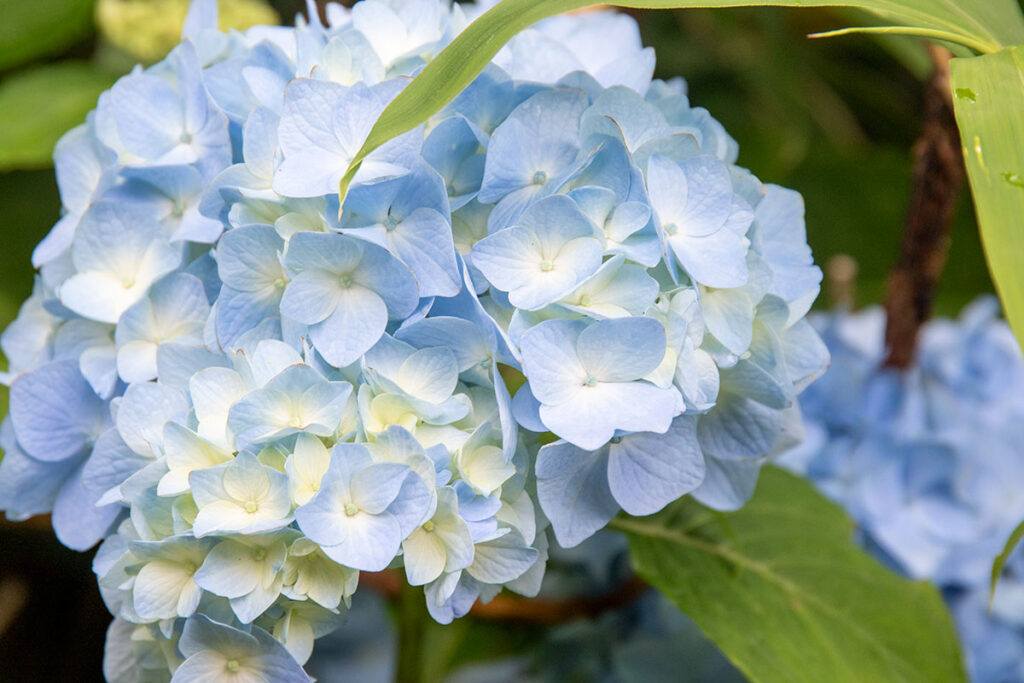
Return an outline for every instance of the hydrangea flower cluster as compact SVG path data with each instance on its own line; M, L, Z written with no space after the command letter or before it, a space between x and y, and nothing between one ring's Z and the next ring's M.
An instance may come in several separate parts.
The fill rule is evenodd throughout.
M987 612L991 563L1016 525L1024 518L1024 460L1020 456L1020 444L1024 442L1024 360L1010 328L998 316L998 301L986 296L966 307L958 320L934 319L921 330L915 364L904 371L883 367L885 313L877 307L854 313L840 313L814 320L832 353L832 369L801 397L808 437L805 443L781 459L781 463L804 474L845 507L857 521L866 546L898 570L916 579L930 580L943 589L957 619L973 680L979 683L1024 679L1024 553L1015 553L996 595L992 617Z
M402 567L437 621L448 622L505 588L533 596L543 578L550 526L562 546L578 545L620 511L647 515L688 493L722 510L741 506L752 492L761 461L801 438L797 395L828 363L824 345L804 318L822 278L806 244L801 197L736 167L737 145L705 110L689 106L684 83L652 81L654 53L642 47L633 19L609 12L551 19L519 35L446 110L367 157L342 203L337 183L385 105L481 8L429 0L366 0L350 10L328 5L328 20L224 34L216 31L216 4L200 0L190 10L183 42L155 66L128 74L103 95L87 122L64 136L54 153L65 214L32 255L39 272L34 293L0 341L10 361L11 411L3 424L0 505L13 519L50 511L60 541L81 550L103 540L94 567L114 620L108 641L107 677L119 681L244 677L300 682L315 639L336 627L362 573Z

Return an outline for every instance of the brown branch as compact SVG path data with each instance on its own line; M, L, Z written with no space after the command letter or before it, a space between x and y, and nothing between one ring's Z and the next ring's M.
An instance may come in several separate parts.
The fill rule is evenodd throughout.
M961 148L951 99L949 79L949 51L936 46L929 47L935 69L926 87L923 116L923 129L914 149L914 171L910 204L900 256L891 274L886 302L887 324L885 339L889 354L884 365L905 369L913 362L918 332L923 323L930 317L938 279L946 263L951 225L958 194L964 182L964 170Z
M505 595L498 595L486 604L477 602L470 611L469 616L486 620L539 624L554 624L567 622L579 618L592 618L611 610L623 607L634 601L647 589L647 583L635 576L622 583L611 592L592 597L554 598L523 598ZM364 572L360 576L360 584L391 598L397 598L401 591L403 579L394 569L381 572L371 573Z

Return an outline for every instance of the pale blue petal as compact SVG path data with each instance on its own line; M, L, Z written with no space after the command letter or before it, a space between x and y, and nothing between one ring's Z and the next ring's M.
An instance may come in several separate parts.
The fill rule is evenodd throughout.
M587 147L596 146L602 137L611 137L622 141L632 153L649 139L667 134L670 129L664 117L658 109L644 100L641 94L631 89L619 86L610 88L602 92L582 115L580 122L580 135Z
M654 318L631 317L603 320L593 323L579 334L576 345L579 360L586 372L603 382L623 382L635 380L648 375L661 363L666 351L666 336L664 326Z
M351 481L352 501L358 506L361 511L374 515L382 513L395 500L404 482L411 472L408 466L396 463L375 463L355 473Z
M128 151L147 159L159 158L177 146L185 129L184 113L179 96L167 81L155 75L143 73L134 73L119 80L110 91L110 101L120 139Z
M317 349L329 363L338 367L344 367L356 361L378 341L385 330L388 318L388 311L384 300L374 291L358 285L339 290L338 303L335 310L326 320L311 327L310 336Z
M403 325L395 334L395 338L418 348L443 346L449 348L455 356L460 374L466 372L484 361L488 362L491 351L489 342L477 326L466 320L448 316L433 316L408 325Z
M453 353L446 347L432 347L417 350L405 359L394 378L401 389L414 398L435 404L440 404L449 398L455 390L458 380L458 367Z
M681 415L674 420L669 430L663 435L642 433L625 436L620 442L609 446L608 474L609 486L615 499L627 513L634 515L651 515L700 485L705 475L705 459L697 439L695 418Z
M436 501L433 489L428 488L420 476L408 476L405 481L397 497L388 507L387 512L395 518L399 524L400 536L404 539L431 514Z
M513 529L494 540L476 544L473 562L465 571L477 580L489 584L501 584L515 579L522 575L537 561L538 551L526 543L520 534Z
M61 461L83 453L103 430L108 421L105 406L82 376L76 361L67 360L54 362L20 376L11 386L10 407L12 423L20 445L28 455L45 462Z
M241 291L259 292L275 284L284 277L284 269L280 262L280 256L284 249L284 242L271 226L251 225L230 230L221 237L216 250L219 276L225 285Z
M364 244L363 258L359 268L354 277L355 281L376 292L387 305L390 317L401 320L411 315L418 305L420 296L415 278L409 268L383 249L371 244Z
M738 460L723 460L709 456L706 461L706 473L703 483L691 494L701 503L713 509L724 511L736 510L743 506L753 495L760 470L760 463Z
M247 652L252 653L256 651L258 644L253 635L223 624L214 621L205 615L199 614L186 621L179 643L179 650L187 657L209 650L223 653L230 652Z
M737 460L758 458L771 452L782 429L782 412L740 395L722 392L716 406L699 421L698 434L702 448L706 454L725 460Z
M746 283L748 276L746 257L749 240L742 234L724 228L711 235L704 237L691 237L669 238L669 244L682 266L695 281L710 287L727 288L739 287Z
M589 452L565 442L558 442L543 447L538 453L536 466L538 499L545 514L551 522L558 542L563 547L574 547L605 526L619 512L619 507L609 488L607 471L608 467L607 451Z
M755 306L746 292L741 290L707 290L702 293L701 301L703 318L709 332L731 352L738 355L743 353L749 348L752 338L755 313Z
M681 397L675 388L661 389L645 382L603 383L584 387L569 401L556 405L541 405L540 417L549 430L581 448L592 450L599 448L612 438L616 430L664 433L669 427L673 419L682 412L683 405Z
M334 312L338 305L342 289L337 275L327 271L317 269L300 271L292 278L284 292L280 305L282 314L298 322L309 325L313 325L324 320Z
M216 336L221 345L227 348L233 347L243 335L270 320L279 331L279 312L281 297L281 289L271 286L259 291L242 291L224 285L214 307Z
M398 552L403 539L399 522L394 516L387 513L376 515L361 513L352 517L347 524L347 535L343 543L323 547L324 552L332 559L340 564L364 571L380 571L385 569Z
M517 392L513 398L512 403L513 416L518 424L523 428L536 433L541 433L548 430L540 419L539 411L541 404L533 394L528 381Z
M581 90L544 90L519 105L495 131L490 142L480 194L480 201L491 204L513 191L534 184L542 172L546 179L555 177L574 162L578 153L578 124L580 116L587 105L587 97Z
M107 493L114 487L118 487L132 475L152 462L149 458L136 454L124 443L116 429L109 429L98 438L91 455L84 465L82 477L84 487L98 497L105 498Z
M295 273L314 269L340 274L353 272L358 268L366 250L365 245L357 240L330 233L301 232L293 236L289 242L285 263L289 271Z
M27 455L14 444L5 444L3 460L0 460L0 509L4 510L8 519L20 521L34 515L46 513L51 511L59 490L67 478L79 463L78 457L56 462L45 462L34 459Z
M584 384L587 373L577 355L576 346L577 340L586 326L584 322L559 319L544 322L532 328L523 335L521 346L524 372L529 380L532 394L544 404L558 404L572 398Z
M82 551L89 549L105 537L122 510L121 505L113 504L96 507L100 495L87 490L82 479L82 469L79 468L65 481L57 495L52 512L52 523L59 542L72 549Z
M450 220L436 210L424 207L417 209L401 222L390 235L389 244L393 253L407 265L418 281L421 296L453 296L461 289L461 279L456 260Z

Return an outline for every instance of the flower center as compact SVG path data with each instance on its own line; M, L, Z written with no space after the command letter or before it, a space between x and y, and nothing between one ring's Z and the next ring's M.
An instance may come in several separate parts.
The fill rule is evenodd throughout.
M622 437L618 436L614 436L610 441L610 443L614 444L618 444L622 442Z
M671 222L663 226L664 231L669 235L675 235L678 231L678 227L675 223Z
M422 528L427 532L433 532L435 528L435 523L431 520L429 520L423 524Z
M579 298L579 306L589 306L592 302L591 297L587 294L582 294Z
M344 508L345 515L350 517L356 515L359 510L357 506L353 503L347 503Z
M388 215L383 222L383 225L388 232L393 231L398 225L398 220L392 216Z
M540 263L540 270L543 272L549 272L554 269L554 264L549 260L545 260Z
M180 137L180 142L183 144L190 144L192 141L192 135L187 131L183 131Z
M266 557L266 550L263 548L255 548L252 554L253 559L257 561L263 561Z
M244 503L244 509L247 513L252 514L257 512L259 506L256 501L250 500Z
M597 378L593 374L589 373L586 376L584 383L586 386L591 387L596 386L597 382Z
M240 669L240 663L235 659L231 659L226 664L226 668L229 672L233 673L237 673Z
M351 274L343 274L339 279L340 284L343 288L347 288L351 287L353 283L353 279Z
M545 184L547 180L547 176L546 172L542 171L538 171L533 174L532 183L536 185L541 185Z
M174 200L172 207L172 214L176 217L181 217L184 212L184 204L179 200Z

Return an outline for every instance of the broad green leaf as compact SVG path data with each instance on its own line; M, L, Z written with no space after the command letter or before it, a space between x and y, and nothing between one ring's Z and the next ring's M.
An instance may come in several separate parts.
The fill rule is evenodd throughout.
M969 179L989 267L1006 315L1019 341L1024 345L1024 270L1021 266L1024 253L1024 117L1024 47L1019 46L981 57L952 60L951 65L951 86Z
M0 71L29 61L35 58L56 53L86 37L91 31L94 0L0 0Z
M11 77L0 84L0 171L15 169L40 168L50 165L54 145L63 133L84 121L87 113L95 107L99 94L111 86L116 76L83 62L63 62L30 70Z
M939 683L964 680L956 633L938 591L930 584L913 582L890 572L853 543L854 526L839 508L821 496L808 482L777 468L765 467L754 498L738 512L715 514L687 497L649 518L618 518L611 524L628 535L632 562L638 574L664 593L712 639L741 671L756 683L861 683L868 681Z
M592 0L503 0L473 22L444 49L386 108L353 160L339 187L339 194L343 198L362 160L380 145L426 121L472 82L505 43L522 30L547 17L596 5ZM1024 17L1014 0L620 0L611 4L616 6L641 9L716 8L747 6L816 7L845 7L865 10L897 25L884 29L888 32L901 32L961 44L983 53L994 52L1004 46L1024 41Z
M989 601L991 602L995 595L996 589L999 579L1008 560L1024 537L1024 520L1013 530L1001 552L995 559L991 571Z

